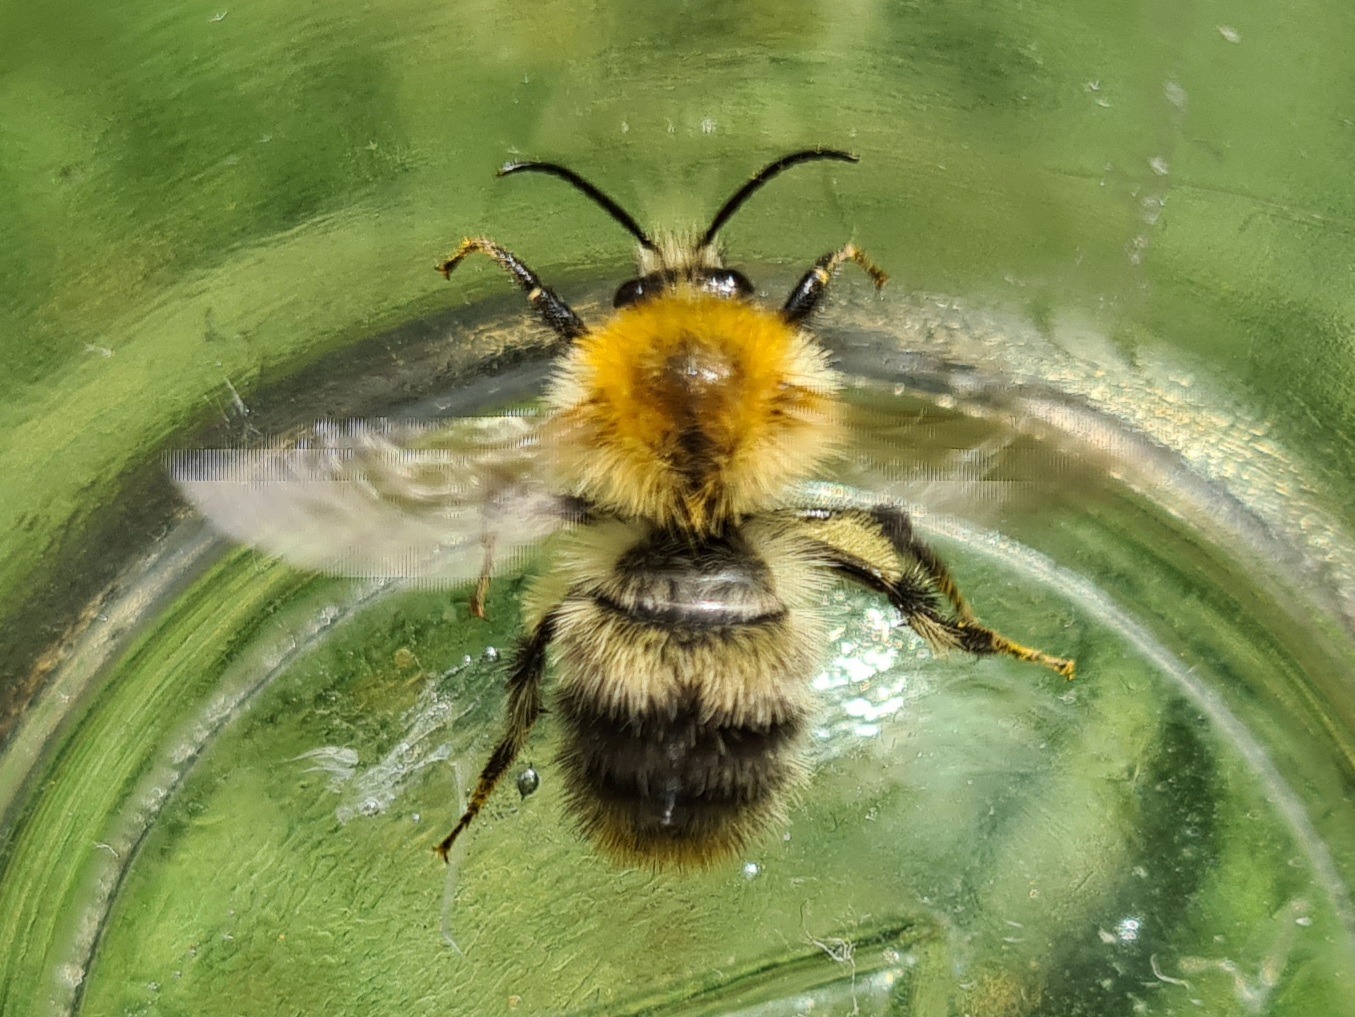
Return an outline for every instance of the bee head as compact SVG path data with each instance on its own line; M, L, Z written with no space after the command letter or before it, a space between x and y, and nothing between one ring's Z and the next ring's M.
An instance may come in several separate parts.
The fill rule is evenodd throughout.
M712 296L728 299L745 299L755 294L754 286L743 273L723 265L719 248L712 242L701 243L680 235L663 235L649 247L642 245L637 258L639 275L621 284L614 296L613 307L622 308L646 301L680 286Z
M541 162L519 162L506 164L499 172L500 176L526 171L541 172L565 180L600 206L638 241L637 275L621 284L614 295L613 306L620 309L644 302L680 286L707 295L727 299L745 299L755 294L754 286L743 273L725 266L716 239L718 232L740 207L767 182L786 169L803 162L827 159L856 163L857 158L849 153L830 149L810 149L792 153L773 162L759 171L725 202L699 239L677 235L662 235L657 241L651 238L619 204L573 171L556 164Z

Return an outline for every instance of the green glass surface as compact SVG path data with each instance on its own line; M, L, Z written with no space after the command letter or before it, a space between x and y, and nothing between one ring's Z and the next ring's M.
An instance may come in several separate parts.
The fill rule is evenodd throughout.
M1352 315L1355 9L1343 3L962 2L275 4L14 6L0 16L0 1005L3 1014L1121 1014L1355 1014L1355 766ZM502 698L495 659L516 632L521 576L496 584L488 625L467 619L467 592L393 588L307 575L217 541L182 508L165 477L166 452L280 436L323 416L373 416L427 405L493 409L533 399L542 331L493 265L466 263L447 285L431 269L464 235L495 237L595 321L631 264L627 236L558 180L493 177L507 159L546 158L577 168L653 228L691 228L768 159L814 144L851 148L862 162L798 168L757 196L722 233L731 258L776 302L810 261L852 238L892 275L880 297L848 268L819 324L850 378L863 425L855 458L829 477L908 502L987 622L1079 661L1077 684L1009 662L934 658L864 593L835 591L810 781L788 822L736 863L694 875L616 869L594 855L564 819L549 720L532 742L540 793L501 792L450 871L431 856L498 729Z

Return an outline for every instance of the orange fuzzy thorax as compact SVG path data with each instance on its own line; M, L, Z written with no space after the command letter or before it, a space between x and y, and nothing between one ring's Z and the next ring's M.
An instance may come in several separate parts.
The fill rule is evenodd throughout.
M808 476L832 450L838 436L837 378L827 365L827 355L809 336L771 311L747 302L678 289L617 312L604 326L578 339L566 355L548 397L556 413L557 464L567 491L616 513L698 533L712 532L748 513L773 506L787 484Z

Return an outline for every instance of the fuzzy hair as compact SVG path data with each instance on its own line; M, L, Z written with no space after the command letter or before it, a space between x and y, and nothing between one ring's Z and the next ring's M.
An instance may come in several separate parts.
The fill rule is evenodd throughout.
M568 492L623 516L647 519L660 526L702 534L716 532L740 518L772 506L788 485L809 476L840 442L839 378L829 367L827 354L810 336L765 308L680 288L617 313L604 327L577 340L566 356L548 392L560 480Z

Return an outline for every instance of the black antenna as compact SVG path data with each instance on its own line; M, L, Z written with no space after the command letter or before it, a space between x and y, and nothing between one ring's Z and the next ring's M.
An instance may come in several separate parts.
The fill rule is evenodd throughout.
M538 172L557 177L571 184L601 207L618 223L637 239L641 246L650 251L657 250L655 245L630 214L595 186L570 169L554 163L531 161L507 163L497 172L500 177L526 171Z
M769 164L757 173L733 195L725 203L717 213L697 245L698 249L710 244L719 230L748 199L765 184L786 169L804 162L819 160L833 160L855 163L859 161L858 157L845 151L829 149L810 149L791 153Z

